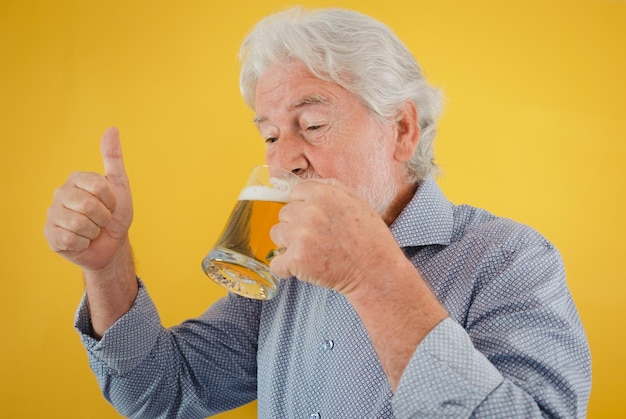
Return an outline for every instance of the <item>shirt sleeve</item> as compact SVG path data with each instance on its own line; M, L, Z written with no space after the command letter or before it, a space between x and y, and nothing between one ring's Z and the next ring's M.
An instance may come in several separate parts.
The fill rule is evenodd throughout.
M465 330L452 319L448 317L434 329L429 334L419 346L402 376L398 391L393 400L395 414L400 418L413 417L469 417L472 411L502 383L503 376L480 352L475 350Z
M564 271L559 252L548 243L490 250L489 257L476 274L473 290L464 316L452 315L434 328L420 344L406 368L392 402L396 417L585 417L591 382L590 357L585 334L565 281Z
M217 302L199 318L187 321L168 329L161 325L158 313L142 282L139 280L139 293L131 309L103 334L102 340L92 338L87 298L83 298L77 312L75 326L87 351L90 365L96 376L104 396L123 416L135 418L202 418L240 406L256 398L256 353L258 330L258 305L236 296L229 296Z

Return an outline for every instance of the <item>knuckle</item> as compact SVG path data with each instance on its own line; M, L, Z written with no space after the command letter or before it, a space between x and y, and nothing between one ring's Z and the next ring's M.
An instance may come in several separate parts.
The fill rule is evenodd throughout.
M74 233L78 232L81 228L81 224L80 217L78 216L71 216L73 217L68 217L64 222L64 227L68 230Z
M93 222L86 217L77 216L69 219L68 222L68 229L73 232L77 234L84 235L89 235L89 232L93 230Z
M280 209L278 213L278 219L279 221L283 221L285 217L286 212L287 210L286 209L289 204L287 204L280 208Z
M74 252L83 250L90 244L90 240L68 231L61 231L57 236L57 252Z
M91 193L97 195L106 190L109 186L108 182L105 176L99 173L87 172L75 172L70 175L66 184L61 188L67 187L74 188L78 185L80 185Z
M64 251L68 250L72 247L73 243L73 237L71 237L69 233L62 231L61 231L56 234L56 237L54 241L56 245L56 249L60 251Z
M92 181L92 185L94 193L96 194L100 194L106 192L106 191L109 187L109 185L108 181L105 176L100 175L96 175Z
M76 239L76 235L65 230L57 229L56 233L54 238L50 241L55 244L55 251L63 251L72 250L75 246Z
M82 172L73 172L68 176L66 184L73 184L84 175L83 174Z
M83 199L76 204L76 208L78 212L89 216L97 213L99 206L98 200L92 197L88 197Z
M62 188L67 186L68 187L73 187L77 184L83 183L84 182L88 179L93 176L93 174L88 172L83 172L75 171L77 172L73 172L69 175L65 184Z
M67 198L68 193L67 192L68 187L67 184L64 185L54 190L53 195L53 203L60 203L64 202Z

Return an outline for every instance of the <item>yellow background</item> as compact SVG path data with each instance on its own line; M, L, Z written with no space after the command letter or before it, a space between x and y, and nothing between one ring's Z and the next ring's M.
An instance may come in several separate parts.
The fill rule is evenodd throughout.
M251 122L252 115L239 97L237 52L242 37L259 18L290 4L279 0L203 1L140 1L0 0L0 188L1 275L0 418L119 418L101 396L71 322L83 289L80 271L49 251L41 230L54 189L74 170L101 171L98 140L106 127L115 124L121 130L126 162L133 189L136 214L131 232L140 275L144 278L167 326L199 314L223 292L201 273L200 261L218 234L250 166L263 161L264 147ZM624 313L626 290L623 271L626 206L624 197L626 154L626 0L521 0L517 1L391 0L305 0L306 6L341 6L368 12L392 26L415 54L433 83L443 88L448 100L437 143L438 159L445 172L439 182L453 202L473 204L533 226L555 243L563 253L571 287L591 343L594 379L589 414L591 418L624 417L625 338ZM254 404L221 417L255 417Z

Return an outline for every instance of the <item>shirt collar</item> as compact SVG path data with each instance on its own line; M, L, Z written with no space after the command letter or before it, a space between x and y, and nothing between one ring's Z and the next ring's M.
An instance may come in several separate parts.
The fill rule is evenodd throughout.
M453 206L447 199L433 178L429 177L420 184L415 194L409 203L402 211L398 217L392 224L390 228L400 247L409 247L436 244L446 245L450 244L453 232Z

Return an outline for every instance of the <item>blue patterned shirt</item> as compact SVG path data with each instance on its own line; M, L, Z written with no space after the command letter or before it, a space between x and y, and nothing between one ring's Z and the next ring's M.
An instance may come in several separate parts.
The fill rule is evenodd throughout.
M258 415L262 418L278 418L541 417L585 417L591 382L590 356L584 330L569 292L560 255L553 246L531 228L468 206L454 206L446 199L432 178L422 183L413 199L390 228L406 255L420 271L448 311L450 316L430 332L417 348L403 374L396 393L392 393L368 334L355 311L343 295L292 278L281 281L278 296L266 303L230 295L218 301L200 317L168 329L162 327L157 312L142 282L134 306L97 341L91 337L86 299L78 309L76 324L104 395L123 415L140 418L202 418L258 399Z

